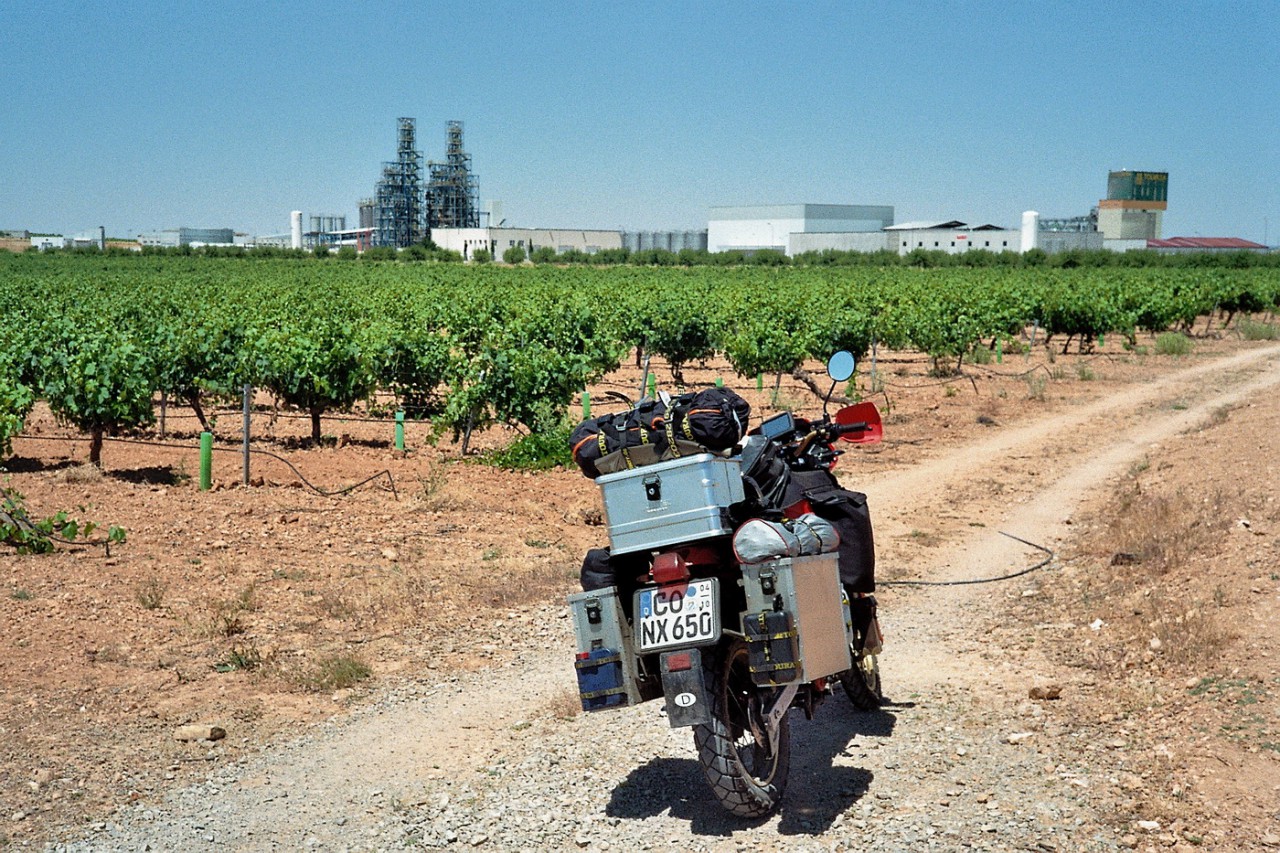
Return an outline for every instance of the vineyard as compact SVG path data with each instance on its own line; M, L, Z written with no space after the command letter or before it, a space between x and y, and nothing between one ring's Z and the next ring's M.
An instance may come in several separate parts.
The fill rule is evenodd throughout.
M1192 329L1198 317L1217 311L1228 325L1236 315L1275 310L1280 302L1280 271L1274 268L1051 268L919 269L907 267L504 267L298 259L238 259L172 256L0 255L0 451L5 451L37 400L44 400L57 418L93 436L91 458L97 461L103 436L144 426L153 420L157 394L202 413L208 402L236 396L248 384L311 417L313 441L321 439L321 418L379 397L444 431L461 432L502 422L535 434L561 428L574 395L633 353L661 357L679 383L683 365L719 354L744 377L790 373L806 361L845 348L856 354L911 349L926 353L939 374L955 370L979 349L1006 351L1031 344L1087 350L1100 335L1119 334L1136 347L1139 334Z
M939 821L961 812L988 826L987 788L1060 798L1082 790L1043 770L1046 763L1160 761L1153 778L1184 786L1192 771L1170 767L1150 745L1114 749L1117 731L1148 732L1136 717L1089 725L1150 696L1152 669L1186 648L1204 649L1193 668L1170 669L1160 694L1199 705L1160 706L1154 731L1190 763L1201 748L1210 769L1244 755L1239 715L1271 707L1218 702L1206 684L1255 684L1272 701L1273 638L1245 609L1275 602L1268 566L1277 528L1272 502L1275 364L1275 311L1280 272L1267 268L533 267L300 258L0 254L0 414L5 448L0 485L42 530L9 541L0 515L0 731L0 848L78 836L158 804L168 791L223 773L335 714L389 727L283 752L291 767L368 766L376 782L320 770L272 803L252 772L243 776L244 807L227 784L216 801L230 822L300 847L321 813L293 805L303 790L398 792L406 775L433 792L447 782L547 785L595 772L601 781L567 813L591 818L614 848L656 820L667 838L691 832L686 805L668 806L669 773L624 777L635 765L604 719L566 715L562 687L573 680L562 600L576 586L583 553L608 541L597 488L572 466L539 472L472 463L433 435L475 428L477 450L504 448L518 432L562 436L585 388L598 412L617 408L609 392L637 392L647 363L663 389L725 381L764 416L786 406L807 416L821 409L803 380L838 346L867 354L849 394L874 394L885 416L886 441L848 453L837 473L873 498L881 582L986 577L1021 558L984 549L1003 531L1094 558L1009 584L938 588L887 587L881 600L894 644L886 665L898 728L892 738L866 737L803 758L820 780L793 813L850 808L849 774L901 789L890 801L865 795L853 807L950 801ZM1088 498L1098 513L1164 533L1196 532L1227 554L1189 557L1180 569L1110 561L1139 547L1109 542L1075 503ZM1086 652L1087 673L1058 675L1067 689L1027 748L1005 740L1038 724L1017 710L1045 647ZM1104 783L1115 765L1103 765L1072 821L1152 814L1126 803L1133 791ZM1248 642L1216 646L1159 615L1187 612L1240 630ZM612 825L597 819L617 791L661 803L662 814ZM571 744L615 744L579 762L491 775L536 753L577 755ZM795 840L768 823L712 841L771 849ZM216 434L212 488L197 487L199 418ZM936 754L955 755L961 734L972 747L962 768L903 775L883 765L930 768ZM223 726L228 736L212 745L176 740L179 726ZM106 470L82 464L93 434L123 436L103 453ZM368 830L361 811L328 810L333 833ZM900 815L887 811L864 830L816 825L860 843ZM363 713L389 693L413 698L405 716ZM1221 827L1256 827L1263 819L1234 805L1215 815ZM1112 509L1108 477L1124 470L1126 513ZM405 797L395 803L407 821L434 819L434 812ZM240 433L243 384L255 387L252 429ZM407 412L407 451L393 449L393 413ZM1142 569L1163 584L1146 598L1127 573ZM955 774L983 771L962 798L949 794ZM1269 745L1238 773L1275 768ZM670 756L663 726L640 751ZM261 456L241 480L240 438ZM837 701L822 709L842 732L850 712ZM1192 824L1194 799L1179 798L1169 812ZM380 471L393 489L350 487ZM127 847L103 830L92 849ZM950 596L973 589L978 610ZM1124 572L1119 594L1099 579ZM450 700L479 727L461 726ZM1081 753L1082 731L1100 750Z

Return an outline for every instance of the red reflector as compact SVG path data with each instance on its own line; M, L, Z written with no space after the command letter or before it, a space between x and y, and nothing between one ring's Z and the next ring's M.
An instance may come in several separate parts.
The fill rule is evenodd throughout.
M590 656L590 652L581 652L576 654L576 660L587 660Z
M688 652L671 653L665 657L666 668L670 672L686 671L692 669L692 654Z
M671 552L660 554L655 558L652 573L656 583L665 584L688 580L690 575L686 561L677 553Z

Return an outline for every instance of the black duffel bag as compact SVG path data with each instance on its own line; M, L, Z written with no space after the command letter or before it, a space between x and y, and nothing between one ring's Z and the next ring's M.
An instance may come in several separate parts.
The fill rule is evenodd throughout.
M594 479L601 475L704 452L728 450L745 435L750 413L749 404L732 390L711 387L703 391L682 395L669 401L644 399L632 410L585 420L571 433L570 442L573 457L585 476Z
M714 451L726 450L735 446L745 435L749 426L750 404L734 391L720 386L682 395L672 400L665 425L668 435L687 440Z
M833 475L826 471L793 471L782 504L788 507L801 500L807 500L813 513L834 524L842 540L837 550L841 583L852 593L869 593L875 590L875 554L871 522L865 494L841 488Z
M569 436L573 457L585 476L593 479L605 473L659 462L667 442L661 430L666 406L660 401L646 399L629 411L588 419L579 424Z

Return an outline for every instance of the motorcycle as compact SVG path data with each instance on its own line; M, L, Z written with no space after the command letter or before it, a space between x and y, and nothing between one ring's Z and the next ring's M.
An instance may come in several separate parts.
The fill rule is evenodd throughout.
M787 785L790 749L789 710L801 709L809 719L838 682L854 707L870 711L881 703L878 657L882 643L869 578L856 578L845 565L871 549L869 520L862 505L866 542L836 545L835 524L821 517L840 516L844 494L830 473L842 452L837 443L874 443L882 439L881 417L873 404L864 402L826 414L833 390L855 372L854 356L841 351L827 363L831 384L820 419L807 421L784 411L767 419L730 455L699 453L598 477L612 546L606 553L614 584L568 596L577 640L575 668L584 711L630 706L662 697L671 727L692 727L699 762L716 798L729 812L748 819L767 815L778 807Z

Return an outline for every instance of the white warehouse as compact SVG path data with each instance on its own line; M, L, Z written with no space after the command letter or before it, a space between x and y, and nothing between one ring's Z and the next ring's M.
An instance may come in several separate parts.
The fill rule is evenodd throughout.
M957 220L941 222L910 222L885 228L888 235L887 247L903 256L917 249L955 254L982 249L990 252L1021 251L1021 233L990 224L972 226Z
M430 237L439 247L456 251L468 260L477 249L487 249L495 260L501 260L506 249L519 246L529 255L538 247L553 247L558 255L573 250L591 254L607 249L619 249L623 246L621 231L572 229L537 229L529 228L481 227L477 228L433 228Z
M723 206L711 208L708 226L708 251L713 253L733 250L748 251L770 249L789 254L794 253L792 235L824 233L828 234L869 233L878 235L883 242L882 230L893 224L894 206L873 205L787 204L789 205Z

